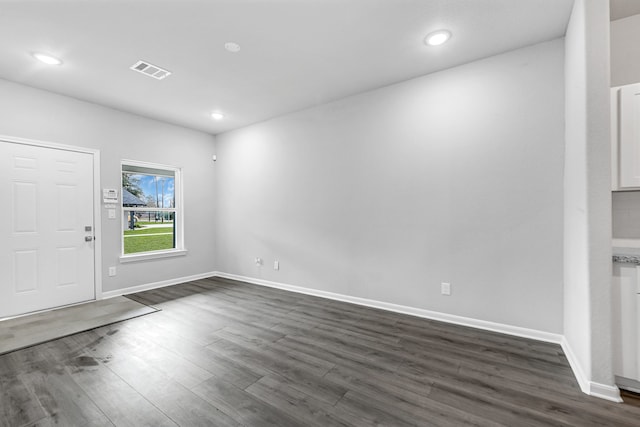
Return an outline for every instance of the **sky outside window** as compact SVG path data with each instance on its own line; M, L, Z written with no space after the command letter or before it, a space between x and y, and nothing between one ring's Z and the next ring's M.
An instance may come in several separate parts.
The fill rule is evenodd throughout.
M147 203L147 206L153 206L163 208L171 208L175 207L175 178L173 177L139 174L128 174L133 181L137 181L139 188L143 191L143 196L138 197Z

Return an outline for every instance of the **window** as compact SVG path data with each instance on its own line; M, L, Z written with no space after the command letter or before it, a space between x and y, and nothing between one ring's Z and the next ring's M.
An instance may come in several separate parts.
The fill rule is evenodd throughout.
M122 161L122 252L121 261L129 261L184 254L182 230L182 213L180 169L174 167L131 161Z

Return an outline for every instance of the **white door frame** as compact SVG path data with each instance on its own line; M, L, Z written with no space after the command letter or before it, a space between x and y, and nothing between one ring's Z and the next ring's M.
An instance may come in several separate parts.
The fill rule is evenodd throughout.
M48 148L57 149L67 151L84 153L92 155L93 159L93 167L94 229L95 242L94 245L94 276L95 300L102 300L102 260L101 251L102 243L100 183L100 150L61 144L45 141L34 140L10 136L0 135L0 142L6 142Z

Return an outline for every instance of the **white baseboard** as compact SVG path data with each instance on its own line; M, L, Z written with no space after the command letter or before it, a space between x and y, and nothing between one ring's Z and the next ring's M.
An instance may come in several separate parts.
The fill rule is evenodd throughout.
M624 402L620 395L620 391L618 387L614 385L614 386L593 382L589 381L589 392L586 394L596 397L618 403Z
M104 292L102 294L102 299L112 298L113 297L135 293L164 287L211 277L218 275L216 272L208 272L199 274L160 281L116 290Z
M561 344L563 339L562 335L509 325L486 321L401 305L330 292L296 286L221 272L216 272L215 276L294 292L371 307L418 317L486 330L550 343Z
M615 386L598 383L588 380L580 364L567 339L563 336L561 345L578 383L583 393L596 397L619 403L624 402L621 398L619 389Z
M589 381L583 371L579 362L567 340L563 335L561 344L562 348L575 376L578 383L581 389L584 393L589 394L590 387L589 385L590 381Z

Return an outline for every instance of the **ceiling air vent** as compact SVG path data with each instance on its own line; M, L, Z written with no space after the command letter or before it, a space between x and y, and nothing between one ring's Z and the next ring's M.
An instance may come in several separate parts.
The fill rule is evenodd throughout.
M149 76L159 80L161 80L169 76L171 73L170 71L163 69L159 67L143 61L139 61L129 68L133 70Z

